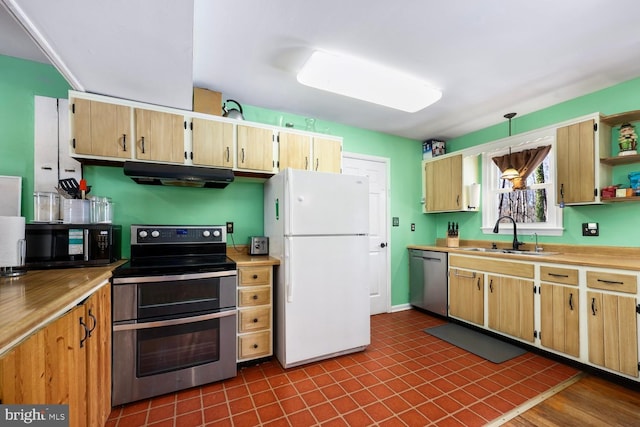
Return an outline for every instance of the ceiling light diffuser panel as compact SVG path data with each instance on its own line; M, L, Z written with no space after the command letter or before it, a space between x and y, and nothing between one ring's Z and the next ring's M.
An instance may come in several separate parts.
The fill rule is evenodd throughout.
M391 68L357 58L319 51L314 51L297 75L297 80L304 85L411 113L419 111L441 99L442 93L425 82L407 74Z

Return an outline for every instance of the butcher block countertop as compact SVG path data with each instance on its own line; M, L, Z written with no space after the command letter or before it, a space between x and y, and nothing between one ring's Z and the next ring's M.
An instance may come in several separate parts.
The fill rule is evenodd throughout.
M37 270L29 271L24 275L13 278L0 278L0 311L1 315L0 328L0 357L42 327L56 319L80 303L92 294L111 277L111 271L126 261L122 260L105 266L59 269Z
M636 271L640 271L640 248L591 246L573 245L543 244L543 254L537 255L523 255L510 253L470 251L465 249L471 247L491 248L491 242L483 241L460 241L458 248L447 247L444 239L438 239L435 245L407 245L408 249L414 249L447 252L451 254L459 254L497 258L508 260L513 260L562 264L590 267L607 268ZM511 249L510 242L507 246L502 242L497 246L501 249ZM534 250L527 244L520 249L527 250ZM555 252L554 254L544 255L544 252Z
M272 266L279 265L280 263L279 259L268 255L248 255L248 245L236 245L235 247L231 246L227 246L227 256L237 263L237 267L262 266Z

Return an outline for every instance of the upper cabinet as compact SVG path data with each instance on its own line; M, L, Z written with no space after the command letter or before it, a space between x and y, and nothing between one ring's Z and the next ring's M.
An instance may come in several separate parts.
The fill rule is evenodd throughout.
M273 172L275 167L274 160L274 137L273 129L244 125L237 125L237 168L256 171Z
M342 141L335 139L331 139L324 137L313 137L313 154L312 171L341 173Z
M423 186L424 208L423 212L428 213L460 211L476 211L478 207L469 200L470 185L477 183L477 156L464 156L460 154L455 154L423 162Z
M135 113L136 145L136 158L140 160L147 160L163 162L179 163L183 163L185 159L185 139L184 135L185 123L184 116L175 114L144 109L136 108Z
M233 125L229 123L206 119L196 118L192 118L192 149L190 157L194 165L224 167L224 168L233 168Z
M130 113L130 107L121 105L70 97L70 102L72 129L71 138L73 152L77 154L105 157L124 158L131 158L132 140Z
M69 120L71 132L70 155L78 160L103 161L114 163L130 160L191 165L232 169L241 175L267 177L287 167L326 172L341 173L342 138L317 134L311 132L267 125L201 113L156 106L98 95L69 91L71 116Z
M600 164L599 159L603 156L607 156L610 152L610 141L611 128L597 119L591 119L557 128L556 132L557 166L557 202L561 205L578 205L600 203L600 189L610 183L610 172L609 168Z

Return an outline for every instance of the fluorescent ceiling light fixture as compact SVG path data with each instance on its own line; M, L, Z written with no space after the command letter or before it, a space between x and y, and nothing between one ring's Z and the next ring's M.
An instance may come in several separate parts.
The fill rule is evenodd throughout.
M314 51L297 75L297 80L304 85L373 103L412 113L421 110L441 99L442 93L424 81L394 69L360 59L321 51Z

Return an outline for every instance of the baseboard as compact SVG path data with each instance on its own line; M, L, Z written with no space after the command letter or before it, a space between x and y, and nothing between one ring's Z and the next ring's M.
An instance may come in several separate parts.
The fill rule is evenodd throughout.
M408 310L414 308L408 303L405 304L395 305L391 307L391 311L389 312L398 312Z

